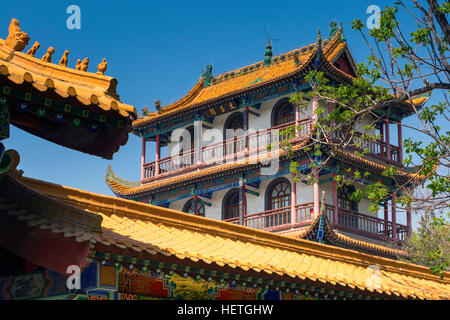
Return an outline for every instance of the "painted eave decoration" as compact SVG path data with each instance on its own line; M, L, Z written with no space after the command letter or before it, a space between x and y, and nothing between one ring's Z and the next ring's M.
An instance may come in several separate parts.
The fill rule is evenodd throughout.
M41 59L34 57L41 44L37 42L25 53L21 52L27 46L30 39L28 35L20 29L17 19L12 19L6 40L0 39L0 102L9 107L11 115L10 123L26 131L53 142L79 151L109 159L128 140L128 134L131 130L131 122L139 115L134 107L121 102L116 92L117 82L115 78L104 75L107 63L104 58L98 66L98 73L87 72L89 58L79 59L75 70L68 67L69 57L69 51L61 52L62 56L58 64L52 63L52 56L56 49L50 47Z

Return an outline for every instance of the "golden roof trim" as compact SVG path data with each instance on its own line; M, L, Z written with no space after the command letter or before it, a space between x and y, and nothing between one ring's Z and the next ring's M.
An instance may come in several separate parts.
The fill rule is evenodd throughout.
M42 92L48 90L54 90L57 94L63 98L74 96L82 103L86 105L94 104L106 111L112 110L117 112L123 117L127 117L131 114L135 117L139 115L133 106L121 103L116 92L117 83L117 79L98 73L91 73L84 71L72 69L62 65L53 64L34 57L32 54L25 54L10 47L5 40L0 39L0 76L4 76L14 83L19 85L25 82L32 84L34 88Z

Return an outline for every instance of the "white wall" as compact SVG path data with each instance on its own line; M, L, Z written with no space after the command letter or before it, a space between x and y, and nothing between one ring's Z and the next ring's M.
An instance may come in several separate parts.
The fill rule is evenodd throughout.
M249 113L249 129L258 130L267 129L271 127L271 117L273 108L276 104L276 103L282 99L290 97L290 94L289 94L266 101L262 102L259 111L252 108L250 109L261 115L259 117ZM243 112L243 108L239 110L235 110L215 117L212 124L205 122L203 124L218 130L222 135L224 129L225 123L230 115L236 112ZM300 114L300 119L307 117L312 114L312 106L311 102L307 108L301 109ZM167 155L171 154L173 147L169 145L167 149ZM193 124L189 124L181 128L187 128ZM204 141L203 145L209 144L209 141ZM208 129L202 129L204 131Z
M261 181L260 187L258 191L259 193L259 197L249 193L246 194L247 198L247 213L251 214L265 211L265 194L268 187L271 182L279 177L274 178ZM204 199L204 201L211 203L211 207L205 206L205 217L221 220L222 218L222 203L226 193L231 189L225 189L214 192L211 199ZM307 203L313 201L313 186L297 181L297 204ZM186 198L181 200L175 201L170 204L169 208L180 211L182 211L185 204L190 198ZM289 180L292 186L293 179L292 179L291 175L285 175L284 177ZM254 190L251 186L247 188Z

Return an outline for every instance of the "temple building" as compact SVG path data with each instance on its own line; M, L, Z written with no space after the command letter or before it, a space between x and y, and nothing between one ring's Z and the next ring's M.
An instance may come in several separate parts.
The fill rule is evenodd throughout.
M401 145L394 147L389 140L389 126L379 123L387 138L374 144L383 151L358 160L345 150L316 186L293 182L286 167L288 162L283 149L267 149L267 141L276 140L273 128L289 126L294 122L303 125L293 139L296 158L302 159L302 148L312 133L314 118L301 116L286 100L292 92L308 89L300 79L311 66L322 69L335 81L350 81L354 75L354 64L340 29L334 28L329 38L307 47L273 58L269 43L264 62L213 78L209 66L199 82L186 97L173 105L159 108L159 112L140 117L134 107L121 102L116 90L117 80L104 74L107 66L105 59L100 62L97 73L88 72L89 59L79 60L74 69L69 66L68 49L63 55L58 65L51 62L56 48L50 47L40 60L35 56L39 46L38 41L24 54L30 38L13 18L6 40L0 39L0 241L0 300L41 299L108 299L112 300L141 299L286 299L450 299L450 275L445 272L442 279L425 267L400 261L407 254L397 245L411 230L393 221L368 215L366 203L352 204L347 197L348 190L336 190L329 178L342 165L364 166L377 178L389 162L399 167L399 178L423 179L401 165ZM56 144L110 160L127 140L131 131L143 139L142 179L137 184L118 179L110 169L106 180L119 197L106 196L27 177L20 168L20 154L13 149L6 149L10 124ZM171 132L178 128L189 128L195 120L193 131L205 131L209 128L248 128L252 122L267 127L266 134L240 135L216 144L191 148L191 153L162 158L159 151L154 162L146 163L145 142L155 141L160 149L168 144ZM410 112L409 105L392 108L385 119L406 117ZM279 160L276 173L260 175L276 155ZM252 138L262 150L252 158L237 156L251 154ZM324 200L317 198L321 189L326 190ZM308 159L303 159L304 171L309 170ZM219 164L224 156L232 160ZM185 148L192 140L183 139Z
M398 213L394 204L386 202L384 216L380 218L368 210L370 203L366 198L358 203L349 198L361 185L338 187L333 175L348 169L366 171L371 174L360 181L362 186L380 181L391 187L391 200L399 195L394 179L383 177L382 172L390 165L398 169L397 183L420 183L422 178L403 165L402 127L391 122L399 123L414 112L410 104L390 106L378 111L379 119L368 119L356 128L363 133L366 124L376 122L376 134L381 134L382 140L364 142L369 154L358 158L352 150L336 150L335 155L320 172L315 173L316 181L313 185L293 178L290 166L296 160L299 172L310 173L313 159L303 150L310 145L316 116L313 111L318 107L317 101L310 101L307 109L301 109L289 103L291 95L297 92L305 92L311 89L304 77L311 70L321 70L334 85L349 83L356 76L356 66L345 40L342 28L332 22L329 36L322 40L320 32L316 43L273 57L270 39L267 45L263 61L216 76L212 76L212 67L208 66L195 86L179 101L163 107L157 100L156 111L133 121L133 133L142 138L141 182L130 182L117 177L110 167L107 172L106 181L117 196L210 218L282 234L302 234L320 214L321 197L324 193L324 209L332 229L344 236L397 249L411 232L411 210ZM294 152L293 158L284 148L267 148L276 141L280 144L288 140ZM156 143L156 154L152 162L148 160L146 142ZM427 101L427 97L415 97L414 102L418 108ZM398 140L393 142L389 134L393 127L397 131ZM406 225L397 222L397 213L406 216ZM323 158L328 158L330 149L323 145ZM331 113L334 106L329 105L324 108Z

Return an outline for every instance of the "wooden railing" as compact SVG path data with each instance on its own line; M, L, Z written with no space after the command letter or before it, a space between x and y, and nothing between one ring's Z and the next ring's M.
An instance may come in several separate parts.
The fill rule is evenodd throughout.
M331 205L325 205L325 212L332 226L338 229L356 233L369 237L394 242L401 242L405 240L407 236L407 227L400 224L396 224L397 234L395 238L393 236L393 227L392 222L384 220L368 215L349 210L339 209L336 222L334 216L334 207ZM296 216L296 224L291 219L291 207L286 207L243 216L243 225L252 228L269 231L277 231L310 224L314 219L314 205L311 203L297 204L295 208ZM231 223L240 224L240 217L224 220Z
M304 119L295 126L295 122L285 124L265 130L261 130L247 134L248 142L248 150L246 150L246 135L236 136L221 142L208 145L201 148L201 152L195 149L179 155L171 156L158 160L159 175L163 175L187 170L217 163L223 163L229 161L233 161L268 151L268 147L275 139L276 132L278 134L279 142L290 140L292 141L304 139L311 131L312 127L312 119ZM156 177L156 162L154 161L144 165L144 181Z
M339 229L357 233L390 241L404 241L407 236L407 227L397 223L396 225L397 233L395 238L393 235L393 225L391 221L385 221L376 217L352 211L339 208L338 210L337 221L335 221L334 212L334 207L330 205L326 205L326 213L328 218L332 225Z
M353 143L360 145L360 149L365 150L366 148L370 155L380 159L385 160L396 163L400 163L400 159L399 155L401 151L400 148L391 144L388 145L385 141L375 140L370 139L364 140L362 138L362 134L356 134L353 139Z
M273 231L288 228L299 225L304 225L305 223L312 222L314 218L313 211L313 203L298 204L295 208L296 218L296 224L294 225L291 220L291 206L247 215L243 217L243 225L249 227L269 231ZM239 217L223 220L232 223L239 224Z

